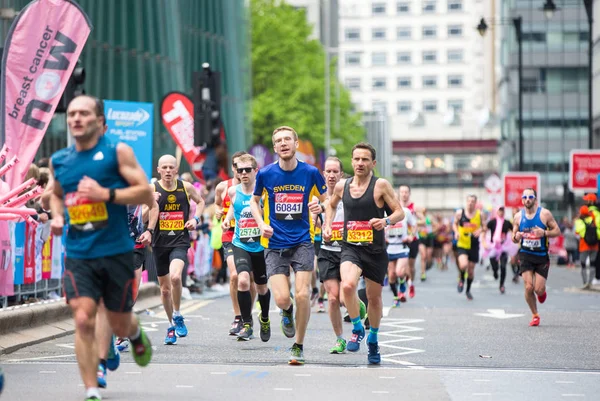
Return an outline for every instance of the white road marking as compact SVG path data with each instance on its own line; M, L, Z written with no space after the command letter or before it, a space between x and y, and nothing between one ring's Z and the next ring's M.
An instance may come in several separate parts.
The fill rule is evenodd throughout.
M300 377L311 377L311 374L295 374L295 376Z
M292 388L274 388L275 391L292 391Z
M54 374L57 372L55 371L41 371L38 373L43 374Z
M211 375L225 375L228 373L226 372L210 372Z
M472 393L473 396L489 396L493 394L490 393Z
M395 377L389 376L381 376L378 378L383 379L395 379Z
M391 307L387 306L388 307L383 307L383 315L381 316L386 317L388 316L391 309Z
M372 391L373 394L389 394L389 391Z
M487 312L489 313L475 313L474 315L478 316L489 317L497 319L507 319L525 316L522 314L510 314L506 313L504 309L488 309Z
M561 384L572 384L575 382L571 381L557 381L554 383Z
M489 382L492 380L486 379L474 379L475 382Z
M29 361L44 360L58 358L62 358L73 357L76 355L74 354L68 354L64 355L49 356L39 357L28 358L16 359L11 359L6 362L14 362Z
M179 388L192 388L195 386L191 385L177 385L174 387Z
M398 354L394 354L386 355L382 355L382 360L388 361L393 363L405 366L414 366L415 364L411 362L399 360L388 358L390 356L401 355L402 353Z
M564 397L585 397L585 394L560 394Z
M141 374L141 372L137 371L127 371L129 372L125 372L125 374Z

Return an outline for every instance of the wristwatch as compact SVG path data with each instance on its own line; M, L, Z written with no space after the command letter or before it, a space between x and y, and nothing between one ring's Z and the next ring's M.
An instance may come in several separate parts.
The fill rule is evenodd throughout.
M154 229L147 228L149 229L145 230L148 231L153 237L154 235Z
M390 218L388 216L386 219L385 217L386 226L390 226L391 224Z

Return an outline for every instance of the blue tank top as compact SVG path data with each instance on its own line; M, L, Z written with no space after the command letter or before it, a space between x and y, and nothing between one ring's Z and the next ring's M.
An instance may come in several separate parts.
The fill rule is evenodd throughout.
M235 220L236 220L235 231L232 243L237 247L245 250L248 252L260 252L264 250L263 246L261 244L261 234L260 229L252 214L250 207L250 200L253 195L247 195L243 193L241 184L236 186L236 192L233 204Z
M542 208L538 207L535 216L531 219L527 219L525 208L521 212L521 218L519 226L519 231L524 232L523 237L521 240L521 245L520 252L532 255L541 256L548 256L548 240L546 236L539 238L535 236L531 232L532 229L536 227L546 230L546 225L541 220L540 215Z
M79 152L73 146L59 150L52 157L52 164L56 179L61 185L64 195L65 217L69 225L65 247L67 257L78 259L92 259L121 254L133 250L134 244L130 236L128 224L127 206L104 202L94 202L79 196L77 192L77 187L80 181L85 175L98 182L100 186L107 188L124 188L129 185L120 174L116 150L116 143L111 142L104 135L92 149Z
M265 248L276 249L285 249L294 247L302 243L312 241L314 234L314 221L311 219L307 204L312 200L313 196L318 196L326 192L325 181L317 168L299 160L296 167L293 171L285 171L281 169L277 161L261 169L257 175L254 195L265 197L264 212L264 221L273 228L273 236L269 239L261 238L261 243Z

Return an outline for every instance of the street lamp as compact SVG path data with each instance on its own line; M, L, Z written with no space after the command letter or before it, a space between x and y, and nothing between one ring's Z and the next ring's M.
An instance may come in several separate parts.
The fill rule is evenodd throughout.
M592 35L593 21L593 0L583 0L588 20L588 32L589 30L588 39L588 148L593 150L593 107L592 103L593 97L593 39ZM542 9L546 15L547 19L551 19L554 15L555 12L559 10L555 5L553 0L546 0L546 3L544 4Z
M518 115L519 113L518 121L518 145L519 149L518 162L518 171L524 171L524 155L523 120L523 87L522 83L523 71L523 61L522 38L522 17L520 16L512 19L512 23L515 28L518 46L518 108L519 106ZM476 28L481 36L484 36L488 28L488 26L484 18L482 18ZM509 23L508 21L501 20L494 24L501 25Z

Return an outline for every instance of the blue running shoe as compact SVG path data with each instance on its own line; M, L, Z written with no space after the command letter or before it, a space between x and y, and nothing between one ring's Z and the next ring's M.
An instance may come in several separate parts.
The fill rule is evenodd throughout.
M188 334L188 330L184 322L184 317L180 315L172 317L175 324L175 331L177 336L180 337L186 337Z
M400 282L399 291L401 293L405 293L406 291L406 281L404 280Z
M167 334L165 338L164 343L166 345L175 345L177 341L177 338L174 325L172 326L167 329Z
M130 340L127 338L117 338L116 345L119 352L126 352L129 350Z
M99 388L106 388L107 386L106 376L107 374L105 368L100 364L99 364L97 372L97 383Z
M106 366L109 370L114 371L119 367L120 363L120 354L118 349L116 348L115 343L115 335L111 336L111 340L109 345L108 354L106 362Z
M373 343L367 342L368 350L368 360L369 364L380 364L381 362L381 357L379 347L377 342Z
M360 348L360 344L362 340L363 340L365 335L365 331L362 327L360 331L356 330L352 330L352 335L351 339L347 342L347 351L352 352L358 352Z

